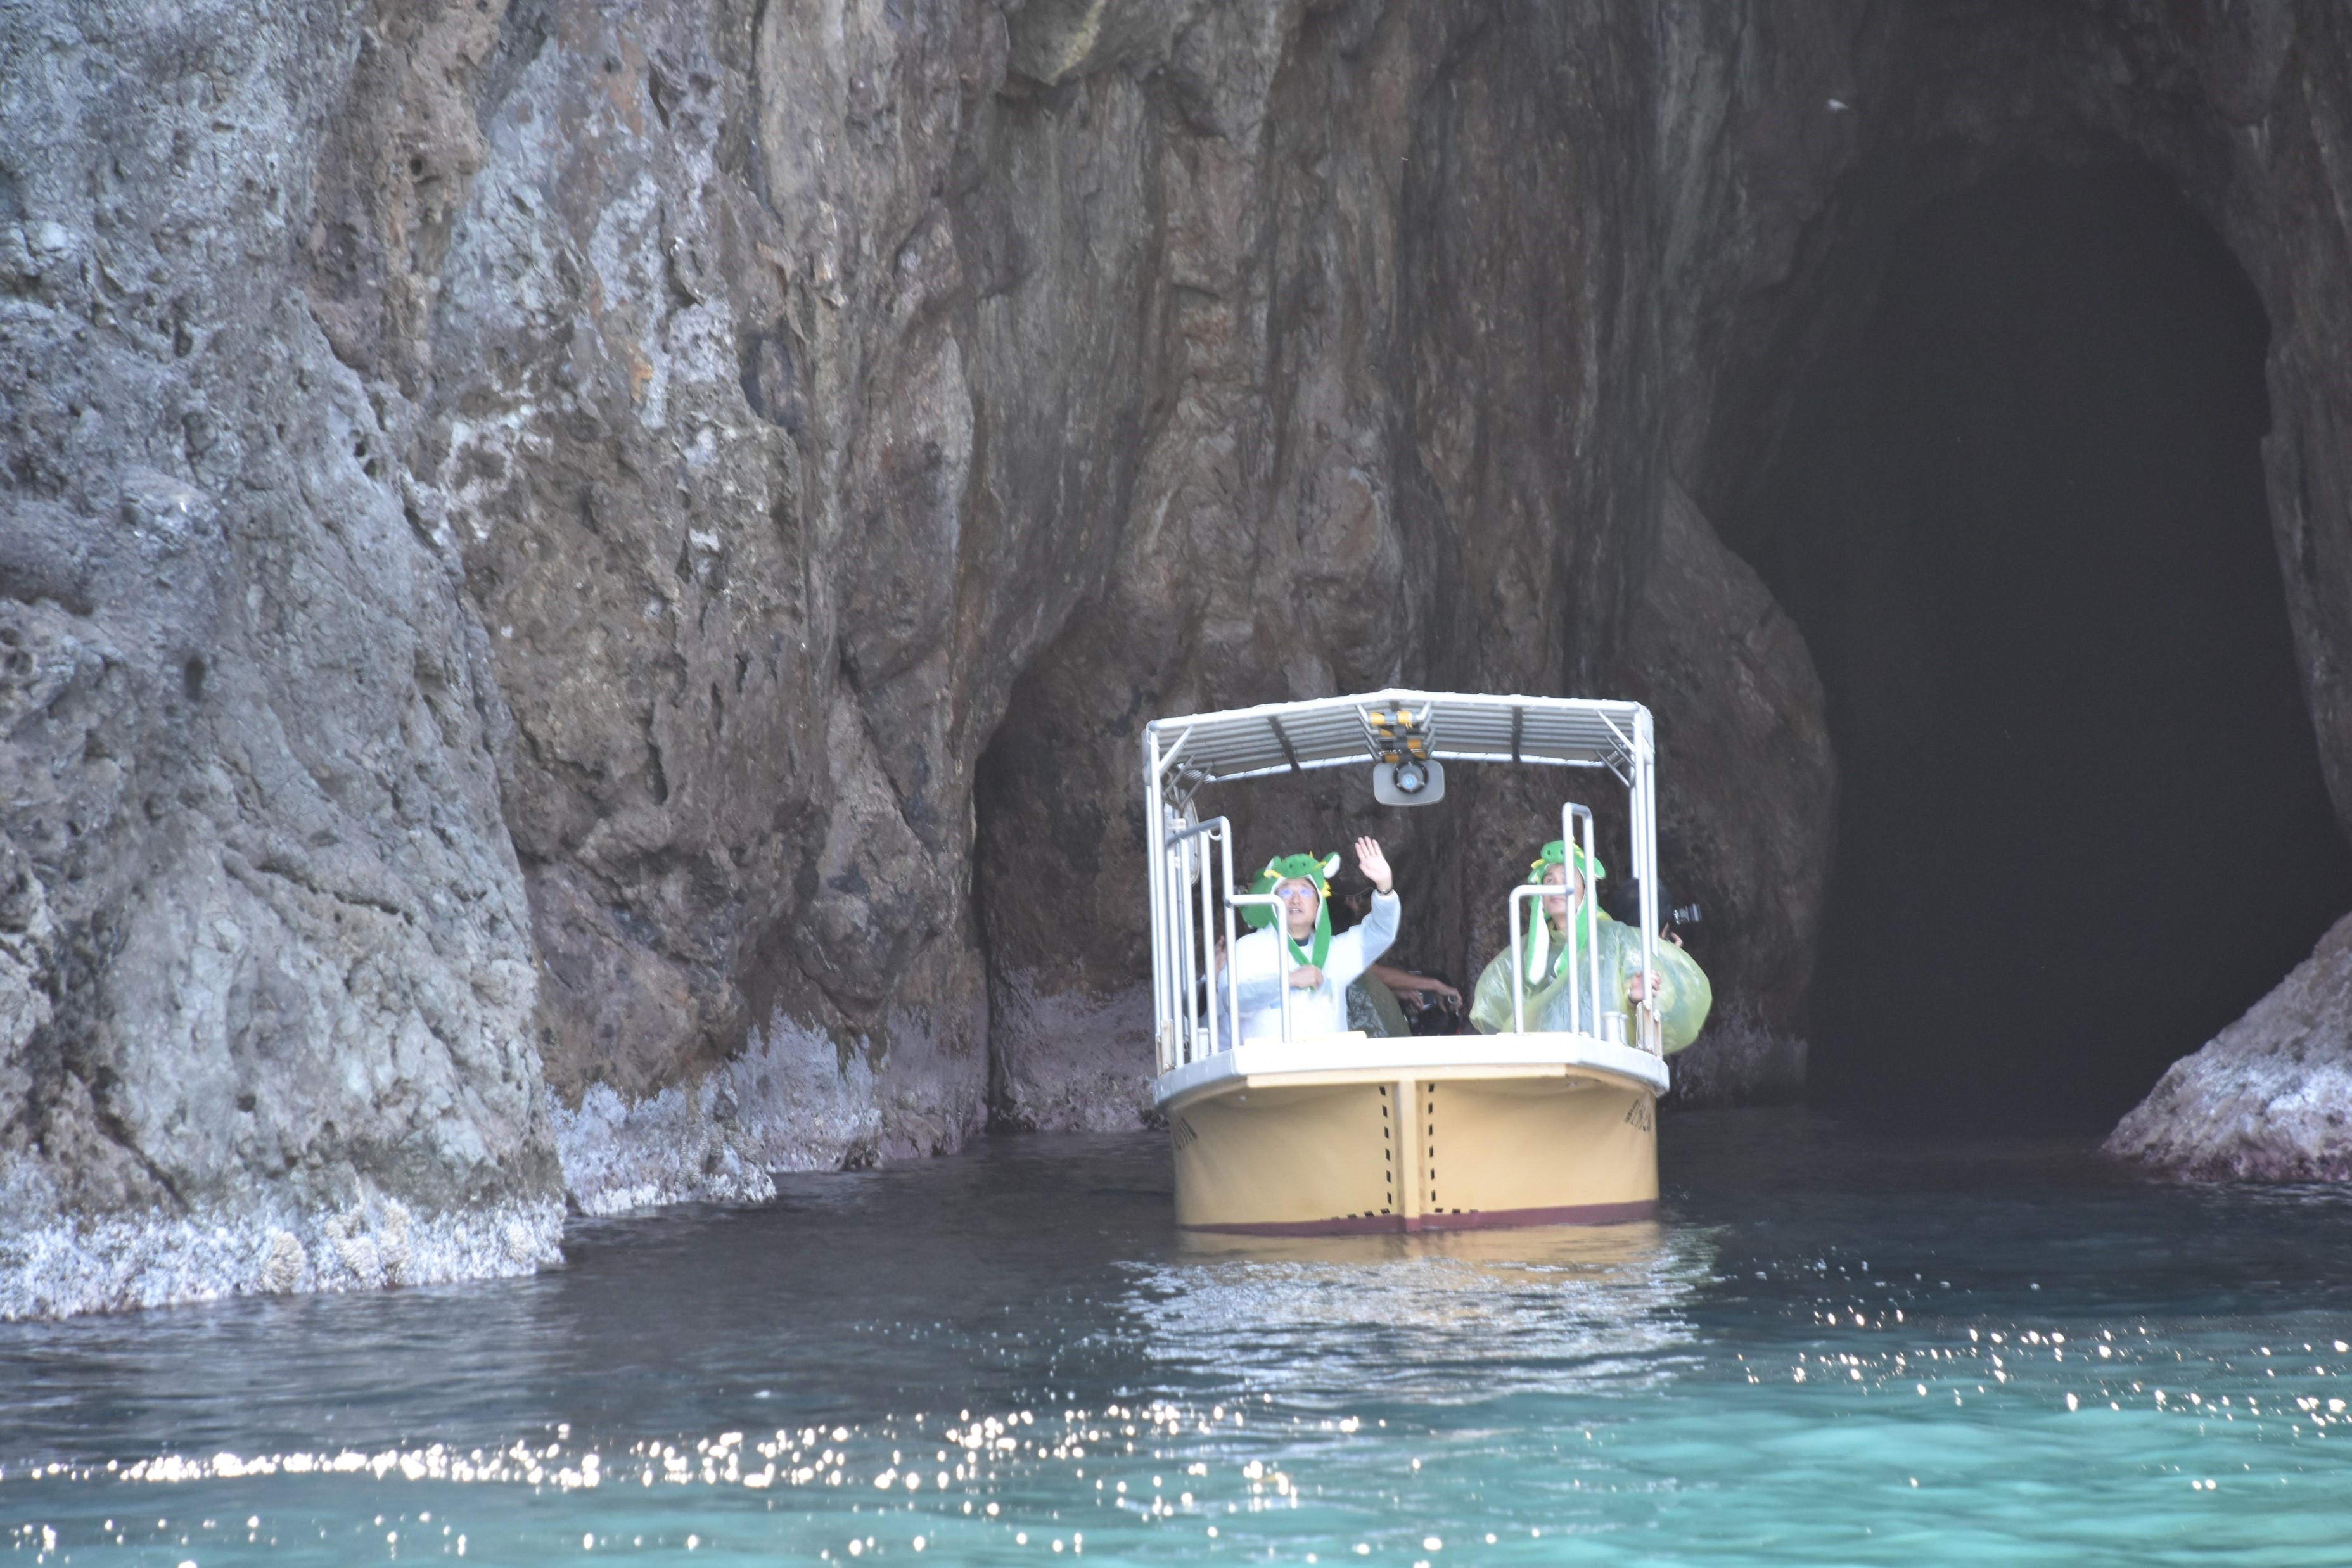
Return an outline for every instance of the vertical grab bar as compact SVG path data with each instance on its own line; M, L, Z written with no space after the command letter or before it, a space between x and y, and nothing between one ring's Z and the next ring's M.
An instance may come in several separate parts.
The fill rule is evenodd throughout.
M1642 959L1644 971L1642 1047L1663 1057L1663 1018L1650 977L1657 974L1656 946L1659 921L1656 831L1655 758L1654 733L1650 714L1645 707L1638 713L1635 724L1635 785L1641 806L1639 841L1645 862L1641 883Z
M1571 825L1580 820L1582 826L1582 846L1586 869L1581 903L1591 992L1595 1006L1593 1038L1603 1038L1603 1019L1609 1010L1603 1000L1597 938L1598 911L1597 880L1590 871L1596 862L1594 818L1588 807L1573 802L1563 802L1561 817L1563 844L1572 841ZM1580 1008L1572 1011L1572 1018L1580 1025Z
M1154 848L1146 860L1149 944L1153 964L1152 987L1155 1061L1158 1071L1164 1073L1171 1067L1166 983L1160 968L1160 872L1165 851ZM1164 818L1160 803L1159 752L1156 731L1147 725L1140 743L1145 810L1164 840Z
M1203 836L1200 845L1202 867L1200 882L1202 974L1200 993L1205 1004L1202 1009L1206 1023L1206 1055L1216 1055L1219 1046L1215 1000L1216 951L1213 904L1215 878L1214 865L1207 850L1219 836L1213 826Z
M1192 1061L1194 998L1189 982L1193 967L1189 895L1192 839L1180 836L1171 846L1168 881L1174 893L1172 900L1173 967L1180 979L1175 998L1177 1032L1175 1053L1179 1064Z
M1236 1049L1242 1041L1241 1020L1238 1001L1237 951L1238 936L1234 902L1234 889L1233 857L1233 836L1229 821L1222 817L1216 820L1223 829L1220 841L1225 895L1223 907L1230 1039Z
M1275 915L1274 930L1277 936L1275 947L1277 964L1282 1025L1281 1039L1285 1044L1289 1043L1293 1036L1289 977L1293 967L1289 959L1287 943L1280 938L1286 934L1280 900L1273 894L1235 894L1229 890L1227 897L1228 907L1267 906ZM1238 942L1229 951L1229 975L1237 972ZM1236 1044L1239 1039L1238 1028L1237 978L1235 975Z
M1537 883L1515 888L1507 900L1508 909L1513 985L1513 1019L1515 1033L1526 1034L1524 1009L1526 977L1521 904L1529 899L1540 899L1551 892L1548 887ZM1574 985L1570 988L1572 1032L1580 1017ZM1548 918L1538 910L1537 918Z

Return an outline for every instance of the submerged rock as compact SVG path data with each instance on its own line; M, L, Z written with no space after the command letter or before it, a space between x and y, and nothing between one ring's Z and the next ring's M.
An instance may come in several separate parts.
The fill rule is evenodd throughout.
M2107 1152L2193 1180L2352 1181L2352 915L2332 927L2308 959L2215 1039L2169 1069L2144 1102L2124 1117L2104 1145Z

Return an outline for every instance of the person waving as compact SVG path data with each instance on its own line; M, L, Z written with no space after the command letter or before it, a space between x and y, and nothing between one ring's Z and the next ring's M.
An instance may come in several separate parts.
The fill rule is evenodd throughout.
M1341 863L1338 855L1291 854L1270 861L1253 884L1253 893L1273 893L1281 902L1279 929L1273 911L1262 905L1246 908L1244 918L1256 929L1235 943L1233 958L1241 1010L1241 1034L1244 1039L1280 1038L1283 1031L1283 990L1286 968L1293 1040L1343 1033L1347 1030L1346 988L1393 943L1401 905L1392 887L1392 873L1378 841L1366 836L1354 843L1358 867L1373 886L1370 912L1356 927L1334 936L1328 904L1328 878Z

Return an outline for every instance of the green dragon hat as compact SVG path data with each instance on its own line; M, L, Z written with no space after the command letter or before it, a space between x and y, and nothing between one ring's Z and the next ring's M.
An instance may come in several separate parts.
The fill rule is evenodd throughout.
M1270 893L1281 881L1306 880L1314 883L1320 897L1328 902L1328 877L1340 867L1340 856L1336 853L1321 857L1307 853L1297 853L1270 860L1253 883L1250 892L1260 894ZM1273 924L1274 913L1268 906L1257 905L1244 910L1244 917L1252 929L1262 929Z
M1552 956L1553 938L1549 919L1534 919L1528 934L1524 973L1530 988L1566 973L1580 956L1580 948L1591 951L1583 940L1588 920L1606 921L1606 915L1588 904L1585 918L1570 917L1556 959ZM1596 859L1589 861L1580 847L1559 840L1546 843L1531 864L1527 882L1540 884L1550 866L1567 864L1581 874L1590 866L1588 883L1606 876L1606 871Z
M1544 845L1532 863L1527 881L1531 883L1541 883L1549 866L1569 863L1580 874L1585 872L1589 863L1581 847L1560 841L1553 841ZM1596 859L1590 862L1590 880L1597 880L1606 878L1606 870Z

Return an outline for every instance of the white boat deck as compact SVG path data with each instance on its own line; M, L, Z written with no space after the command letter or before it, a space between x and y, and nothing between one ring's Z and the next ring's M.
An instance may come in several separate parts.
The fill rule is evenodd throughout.
M1665 1061L1645 1051L1581 1034L1540 1032L1373 1039L1353 1031L1294 1040L1254 1040L1174 1068L1157 1078L1154 1099L1160 1111L1225 1091L1281 1086L1385 1082L1589 1076L1645 1086L1654 1093L1664 1093L1670 1082Z

